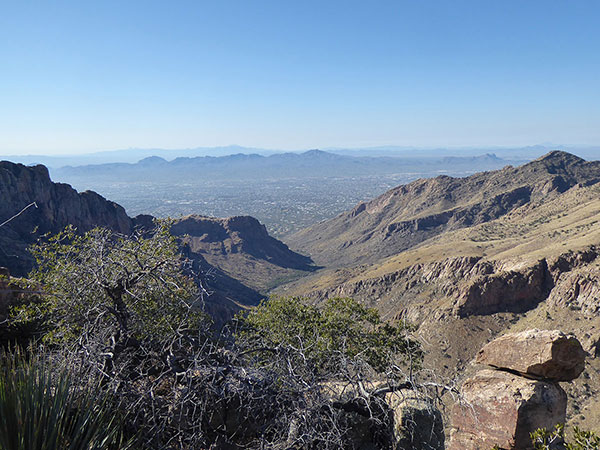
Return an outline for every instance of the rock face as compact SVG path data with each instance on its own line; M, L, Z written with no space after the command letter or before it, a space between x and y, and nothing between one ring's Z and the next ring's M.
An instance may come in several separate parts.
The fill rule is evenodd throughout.
M551 277L547 269L547 264L545 260L541 260L532 267L517 271L507 271L480 277L468 285L460 295L455 304L454 311L459 317L463 317L475 314L490 314L501 311L523 312L529 310L542 300L545 299L553 286Z
M323 385L323 394L334 403L352 405L354 407L343 408L341 419L347 429L345 440L348 449L365 450L444 450L445 438L442 414L433 401L421 392L410 389L403 389L371 396L369 400L360 394L356 386L347 382L331 382ZM367 383L365 388L377 390L376 386L383 387L380 382ZM361 406L367 404L367 409ZM361 405L360 409L355 407Z
M555 381L570 381L578 377L584 370L586 354L579 341L573 336L569 336L558 330L539 330L535 329L518 333L508 334L494 340L482 348L476 358L476 362L497 368L511 370L523 375Z
M477 357L476 362L487 364L503 370L484 369L465 381L462 387L463 400L453 407L449 450L489 450L495 445L508 450L522 450L533 449L529 434L539 428L552 429L556 424L566 422L567 395L556 381L571 381L582 372L585 360L585 354L578 340L559 331L541 331L536 329L502 336L484 346ZM541 379L525 378L533 376Z
M530 432L541 427L552 429L556 423L564 423L566 414L567 398L566 393L555 383L526 379L517 375L501 371L483 370L464 382L462 389L465 404L456 404L452 412L452 426L449 450L491 450L496 443L502 449L518 450L531 448Z
M82 231L87 231L96 226L103 226L122 233L131 233L134 223L121 206L91 191L79 193L68 185L59 183L53 183L50 179L47 168L41 165L30 167L5 161L0 161L0 223L15 215L28 205L35 202L36 206L28 208L25 212L0 228L0 266L7 266L13 275L25 275L32 267L33 260L26 250L27 246L35 242L38 237L46 233L57 233L70 224Z
M196 261L204 261L208 264L219 269L227 278L215 279L214 287L232 298L241 297L248 298L252 297L252 301L243 301L247 305L256 305L270 286L278 280L296 277L314 269L309 258L292 251L283 243L269 235L264 225L251 216L238 216L227 218L217 218L195 215L191 215L175 220L171 228L171 233L179 238L186 256ZM233 280L238 281L255 292L254 296L245 295ZM202 267L202 272L207 272L207 268Z
M193 251L201 253L206 257L228 255L244 253L257 259L267 260L281 267L302 270L307 270L311 264L311 260L307 257L291 251L285 244L269 235L265 226L256 219L249 216L237 216L226 218L217 218L195 215L191 215L176 220L171 228L172 235L182 237L187 236L186 242L190 245Z

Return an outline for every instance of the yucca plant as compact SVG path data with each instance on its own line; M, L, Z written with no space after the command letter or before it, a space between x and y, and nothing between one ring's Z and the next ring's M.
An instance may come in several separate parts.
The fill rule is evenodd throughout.
M85 388L77 387L67 369L53 370L38 357L31 356L28 360L21 351L14 353L5 353L0 359L0 450L121 450L133 448L132 441L126 442L123 437L121 416L117 411L107 395L94 392L94 388Z

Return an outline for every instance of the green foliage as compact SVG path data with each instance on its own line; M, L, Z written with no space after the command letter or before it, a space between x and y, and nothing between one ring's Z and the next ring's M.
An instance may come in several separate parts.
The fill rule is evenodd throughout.
M320 307L308 304L303 298L273 297L256 308L238 317L242 324L242 330L239 334L250 348L264 349L263 357L268 359L273 350L285 347L299 354L306 365L313 367L319 373L330 373L339 369L340 360L363 361L378 372L386 370L399 354L411 359L414 364L419 364L422 358L422 352L418 343L407 334L412 328L403 322L396 325L383 324L376 310L364 306L350 298L330 298Z
M124 450L132 448L132 441L126 442L123 438L121 417L115 410L109 397L100 395L91 388L83 390L75 389L72 377L65 369L56 374L52 372L48 366L35 357L26 360L22 354L4 354L0 360L0 450L90 450L119 449Z
M161 223L151 236L123 236L106 229L96 228L80 236L72 226L31 249L38 266L28 277L42 293L37 300L14 311L15 317L22 322L43 319L46 326L44 338L47 342L56 343L82 342L100 335L122 341L151 339L159 340L197 328L206 317L195 307L199 300L198 290L191 279L183 274L181 261L175 239L169 234L169 223Z
M535 450L549 450L553 448L553 444L564 442L564 448L567 450L600 450L600 436L591 431L585 431L574 426L572 442L565 442L564 424L557 424L554 430L550 431L546 429L539 429L530 434Z
M565 435L564 424L557 424L554 429L550 431L545 428L540 428L530 434L531 439L535 450L550 450L558 448L563 448L566 450L600 450L600 436L594 432L582 430L574 426L572 442L565 442ZM491 450L500 450L500 446L496 445Z

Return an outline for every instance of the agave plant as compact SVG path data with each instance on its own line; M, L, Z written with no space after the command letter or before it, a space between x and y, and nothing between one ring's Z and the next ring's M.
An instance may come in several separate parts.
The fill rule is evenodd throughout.
M121 416L117 411L107 395L96 392L91 388L77 388L72 377L67 369L53 370L39 358L33 356L28 359L20 351L13 354L4 354L0 359L0 450L121 450L133 448L131 440L126 442L123 437Z

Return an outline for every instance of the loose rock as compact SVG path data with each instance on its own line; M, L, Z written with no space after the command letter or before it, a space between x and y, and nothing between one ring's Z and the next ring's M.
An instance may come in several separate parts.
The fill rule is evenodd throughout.
M476 362L498 368L517 372L525 376L555 381L570 381L578 377L584 369L586 353L577 339L558 330L540 330L534 329L518 333L508 334L494 340L482 348L476 358Z

